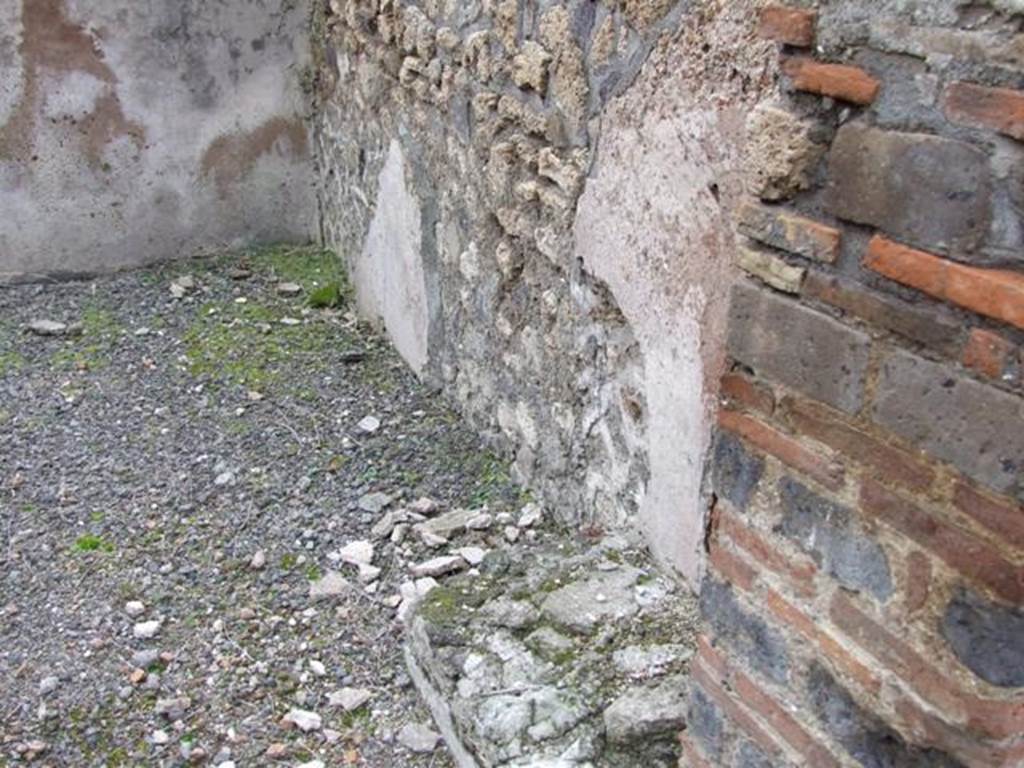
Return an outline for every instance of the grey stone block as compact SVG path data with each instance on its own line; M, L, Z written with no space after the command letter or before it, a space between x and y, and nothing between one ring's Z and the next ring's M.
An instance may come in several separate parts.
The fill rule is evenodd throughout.
M942 633L959 660L974 673L991 684L1002 687L1024 687L1024 611L1003 606L987 601L973 591L962 589L956 593L945 611L941 626Z
M717 495L727 500L739 511L745 510L752 494L762 476L764 468L764 460L746 449L742 441L732 435L723 432L718 434L713 455L713 478L714 490Z
M947 754L935 749L918 747L909 743L897 732L860 706L823 666L814 663L807 676L807 690L811 706L825 730L844 748L855 761L866 768L966 768L963 764Z
M882 364L873 412L876 421L936 457L949 462L966 474L1000 492L1024 498L1024 399L959 374L947 365L940 365L900 350L888 356Z
M821 313L765 289L759 289L747 283L739 283L733 289L728 351L733 358L751 367L757 372L849 413L857 412L862 405L870 342L868 336Z
M721 710L698 688L693 686L690 696L690 704L687 717L687 731L699 744L705 755L715 761L719 761L722 753L724 725Z
M978 249L986 237L992 217L990 172L986 153L966 143L924 134L887 131L851 122L840 129L829 153L829 206L834 215L855 222L877 226L894 237L915 245L945 252L965 253Z
M701 613L705 620L712 628L717 639L728 647L738 656L746 660L753 669L779 684L786 683L790 663L788 651L783 636L759 617L746 611L737 600L732 587L711 577L706 577L702 586L699 602Z
M820 496L790 477L783 477L778 484L783 515L777 530L811 555L817 564L848 589L868 592L883 602L892 594L893 588L888 560L882 548L860 526L854 513L849 509Z

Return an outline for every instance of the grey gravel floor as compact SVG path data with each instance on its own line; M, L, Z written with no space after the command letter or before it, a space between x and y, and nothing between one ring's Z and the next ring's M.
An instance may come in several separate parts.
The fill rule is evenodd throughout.
M0 765L91 766L271 765L450 766L442 746L431 753L411 753L395 737L405 724L428 721L401 664L399 627L389 600L407 576L399 564L418 554L381 545L375 564L383 568L375 594L367 594L354 575L327 557L354 539L365 539L378 516L359 509L358 499L371 491L390 494L398 505L427 495L447 507L488 504L495 511L516 509L521 500L500 463L437 397L418 384L383 340L359 325L346 309L310 309L307 296L332 278L330 264L314 249L275 249L84 282L0 288ZM308 588L330 568L342 569L356 586L345 596L313 602ZM346 686L370 689L371 702L351 713L328 705L328 694ZM293 707L318 713L323 727L305 733L281 721ZM69 334L40 337L24 327L39 318L68 324ZM154 638L133 635L146 622L160 622ZM368 434L357 426L368 415L380 420L380 428ZM282 280L302 287L298 296L280 293Z

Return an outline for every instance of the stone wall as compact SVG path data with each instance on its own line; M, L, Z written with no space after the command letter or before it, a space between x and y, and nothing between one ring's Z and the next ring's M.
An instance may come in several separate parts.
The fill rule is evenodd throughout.
M745 115L775 92L775 49L755 36L756 2L629 0L625 2L494 0L487 2L332 1L324 16L317 148L324 185L322 208L327 241L348 258L362 309L383 324L413 367L451 392L471 419L514 457L516 473L564 518L582 527L641 529L659 557L698 583L703 565L706 501L700 485L718 379L722 371L728 287L735 278L733 233L728 214L741 196Z
M684 764L702 766L1013 766L1024 762L1024 384L1024 267L1021 224L1024 112L1023 6L1014 0L834 0L785 6L755 2L332 1L323 19L319 136L326 238L350 259L362 308L387 328L413 367L453 393L468 415L514 456L517 472L556 512L580 526L640 529L657 554L699 586L706 629L693 674Z
M694 667L685 764L695 766L1021 766L1024 761L1024 398L1021 349L1024 342L1024 264L1021 227L1021 170L1024 166L1024 53L1020 2L825 2L768 8L761 16L761 33L781 45L785 113L777 118L816 137L821 155L797 186L750 197L735 214L738 264L750 275L733 288L728 353L711 472L714 495L709 572L700 591L706 631Z
M294 0L187 0L138 3L131 0L0 0L0 281L51 274L93 273L192 253L198 249L272 240L309 240L316 232L316 204L307 124L308 105L299 81L308 62L308 5Z

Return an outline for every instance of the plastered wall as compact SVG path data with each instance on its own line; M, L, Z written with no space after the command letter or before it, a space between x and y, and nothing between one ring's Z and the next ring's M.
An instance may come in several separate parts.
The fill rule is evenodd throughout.
M0 279L97 272L192 254L198 250L260 241L307 240L316 233L316 207L302 77L308 77L308 4L289 0L151 0L0 0Z

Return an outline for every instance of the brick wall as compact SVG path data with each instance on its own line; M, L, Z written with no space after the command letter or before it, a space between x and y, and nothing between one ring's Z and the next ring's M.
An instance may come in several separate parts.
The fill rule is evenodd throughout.
M686 766L1024 766L1024 286L1021 214L1024 160L1024 56L1020 52L1021 4L941 1L923 4L835 2L763 9L760 31L779 43L785 107L821 144L821 162L807 173L807 188L751 197L735 216L742 237L736 261L748 275L733 291L728 350L732 366L721 382L722 401L709 477L714 501L701 603L707 629L694 665L689 726L682 736Z

